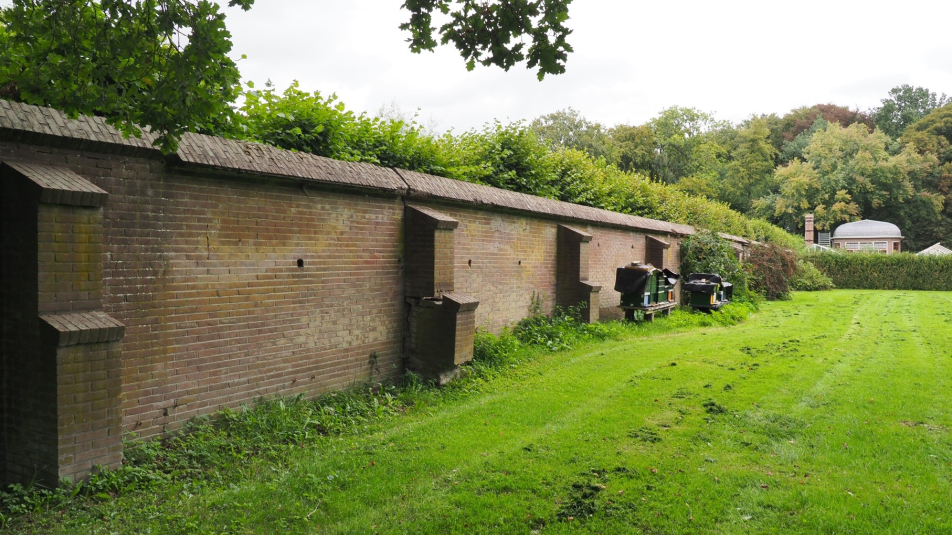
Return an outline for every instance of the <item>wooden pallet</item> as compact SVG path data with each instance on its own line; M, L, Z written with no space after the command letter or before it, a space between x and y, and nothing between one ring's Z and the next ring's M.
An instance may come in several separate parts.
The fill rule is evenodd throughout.
M620 306L625 312L625 318L629 321L636 321L635 311L639 311L643 312L643 317L644 321L652 322L656 313L661 313L665 316L669 316L671 310L678 304L674 301L662 303L646 307Z

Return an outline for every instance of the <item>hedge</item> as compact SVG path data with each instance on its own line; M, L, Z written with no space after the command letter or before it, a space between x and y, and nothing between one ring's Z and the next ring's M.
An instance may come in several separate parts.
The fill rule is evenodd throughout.
M878 289L952 291L952 255L946 256L917 255L910 253L889 254L875 253L828 253L806 255L805 259L812 263L823 273L830 277L837 288L852 289Z

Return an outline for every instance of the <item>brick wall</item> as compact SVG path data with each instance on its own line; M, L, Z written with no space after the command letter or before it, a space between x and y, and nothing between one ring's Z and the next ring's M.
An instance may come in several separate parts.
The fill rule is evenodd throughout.
M455 289L480 300L476 313L476 326L494 333L529 314L533 296L540 298L545 312L551 313L555 305L556 281L557 229L562 220L475 209L444 203L430 202L430 206L460 222L455 234L456 263L455 270ZM599 317L603 319L617 319L625 317L619 306L621 295L613 290L616 268L632 262L645 260L645 236L652 235L671 243L665 267L678 271L678 237L666 234L654 234L571 222L574 227L593 236L589 246L589 282L602 287L598 293L600 306Z
M55 363L40 359L37 294L38 290L37 260L37 199L21 184L0 171L0 219L2 223L2 272L0 277L3 337L2 344L2 390L0 397L2 412L2 432L0 436L0 451L5 479L11 481L30 481L48 467L55 465L56 416ZM30 448L17 448L22 444L29 444Z
M61 205L39 204L37 209L38 273L38 308L40 313L78 310L90 310L101 308L103 290L102 275L102 257L103 247L101 230L102 220L102 210L98 208Z
M50 179L41 201L3 175L3 187L2 332L0 452L4 480L28 480L44 465L52 476L82 477L95 465L117 463L116 433L129 430L144 438L163 434L197 415L275 395L316 394L370 380L386 380L402 373L406 356L422 344L449 349L437 356L452 367L471 357L474 326L496 332L528 315L535 299L547 313L555 307L559 225L567 225L593 237L579 249L587 258L589 283L602 287L596 295L599 318L619 318L619 294L613 291L615 268L644 258L647 234L671 244L666 267L677 269L678 239L694 229L421 174L329 160L256 145L188 135L178 154L166 158L138 140L125 140L94 119L70 122L52 111L0 101L0 161L43 163L66 171ZM101 313L125 326L123 338L87 325L82 345L68 340L69 313ZM435 225L428 233L404 237L411 205ZM407 297L441 299L442 311L412 308ZM405 286L405 275L422 266L430 270L426 279ZM75 193L59 195L56 180L72 182ZM412 242L430 247L432 257L417 257ZM105 203L99 208L81 205L91 193ZM48 326L61 325L46 335L39 333L40 315ZM413 331L422 318L430 326Z
M128 325L123 347L123 421L126 429L150 437L188 418L269 395L314 394L372 379L384 379L400 372L405 319L401 259L402 204L398 199L324 192L306 193L290 184L275 184L153 173L141 178L101 181L111 195L106 211L105 309Z

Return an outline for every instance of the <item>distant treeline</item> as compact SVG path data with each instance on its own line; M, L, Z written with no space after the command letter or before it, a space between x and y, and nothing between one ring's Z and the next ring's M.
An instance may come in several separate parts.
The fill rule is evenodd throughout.
M748 216L763 218L791 232L801 233L803 214L814 212L819 230L830 229L841 223L863 219L885 220L899 226L906 237L904 247L915 251L952 237L952 106L945 94L938 95L924 88L905 85L893 88L876 109L860 111L828 103L798 108L784 115L761 115L734 125L696 109L673 107L644 124L607 127L585 119L571 108L537 118L530 126L550 146L575 148L604 159L624 171L641 174L692 194L719 201Z

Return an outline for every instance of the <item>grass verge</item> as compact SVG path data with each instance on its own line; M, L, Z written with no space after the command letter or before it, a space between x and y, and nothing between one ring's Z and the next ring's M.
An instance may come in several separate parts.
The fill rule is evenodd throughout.
M946 503L952 489L952 418L946 408L952 396L952 345L947 334L952 323L952 295L944 292L835 291L794 295L793 300L767 303L746 322L725 328L676 328L676 319L632 328L621 338L581 344L568 351L540 351L490 378L475 370L450 390L422 389L405 408L284 449L276 457L250 455L221 469L222 478L189 476L143 490L128 490L107 498L79 497L60 507L45 507L10 524L17 533L711 533L951 533L952 523Z
M368 384L343 392L333 392L312 400L301 397L260 400L252 407L222 411L211 417L196 418L166 441L127 442L123 466L115 470L103 470L80 484L51 489L36 485L13 485L0 492L0 529L29 532L53 526L61 515L107 519L111 515L100 515L101 508L118 498L145 493L191 493L233 484L247 477L250 471L274 470L286 464L291 452L319 447L332 437L363 434L379 428L393 416L414 412L427 413L450 400L457 400L484 390L498 377L515 372L520 365L547 352L562 351L603 340L618 340L688 328L734 324L747 318L753 308L748 304L734 304L715 314L697 314L682 310L674 311L669 319L646 325L616 321L593 324L580 323L577 311L557 312L552 316L535 314L499 335L477 332L474 361L464 368L461 379L444 388L437 388L409 373L399 384ZM186 523L183 528L190 531L193 525Z

